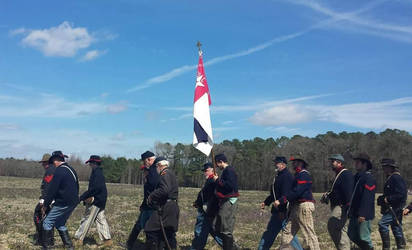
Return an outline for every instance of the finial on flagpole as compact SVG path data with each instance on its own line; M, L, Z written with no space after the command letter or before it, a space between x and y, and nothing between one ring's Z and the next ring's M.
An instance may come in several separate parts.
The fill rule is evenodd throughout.
M202 44L201 44L199 40L197 43L197 46L200 53L201 49Z

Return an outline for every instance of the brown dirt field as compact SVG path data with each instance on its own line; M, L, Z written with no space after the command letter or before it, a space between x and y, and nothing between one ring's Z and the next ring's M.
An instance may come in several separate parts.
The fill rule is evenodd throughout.
M35 231L32 216L40 192L39 188L41 180L35 179L0 177L0 249L42 249L32 244L32 238ZM142 198L142 187L123 184L108 184L109 197L105 213L108 220L115 246L110 249L124 249L122 246L125 242L132 227L139 214L139 208ZM256 191L241 191L241 196L239 200L239 208L236 220L236 229L234 233L237 244L244 249L257 249L257 245L269 219L270 215L269 208L260 213L259 205L267 195L268 192ZM199 189L191 188L180 188L179 193L179 203L181 211L179 230L177 237L179 249L186 249L190 247L196 215L196 210L191 205ZM335 249L327 232L326 225L329 211L328 207L317 202L316 206L315 219L315 227L322 249ZM67 225L72 236L79 225L81 217L85 208L80 204L69 219ZM412 215L404 217L404 232L408 242L408 249L412 249ZM97 249L99 240L94 226L85 241L84 249ZM377 230L377 223L380 217L379 210L377 207L376 216L373 222L373 239L376 250L381 248L380 236ZM209 236L207 249L219 249ZM56 249L63 249L60 238L56 235ZM87 187L87 183L83 182L79 191L83 192ZM140 233L139 240L144 243L144 234ZM299 233L299 239L303 244L303 238ZM279 244L276 240L273 249ZM316 194L316 199L319 200L319 194ZM394 241L392 237L392 246Z

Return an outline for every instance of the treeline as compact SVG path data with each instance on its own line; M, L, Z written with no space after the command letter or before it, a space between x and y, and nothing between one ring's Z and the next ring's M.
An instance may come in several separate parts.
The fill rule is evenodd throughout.
M313 187L315 192L324 192L329 188L334 176L328 165L328 155L335 153L341 153L346 159L345 165L354 172L352 155L358 152L365 152L369 154L374 166L373 170L378 186L378 191L382 190L384 179L379 162L383 157L390 157L396 160L400 168L401 173L411 188L412 181L412 135L406 131L394 129L388 129L380 133L369 132L365 134L360 132L352 133L342 132L338 134L333 132L318 135L312 138L296 135L290 138L284 136L276 139L272 138L265 139L257 138L250 140L226 140L219 144L215 145L214 152L219 153L224 152L237 171L239 184L241 189L266 190L273 179L274 169L272 160L276 154L288 157L297 153L303 155L309 164L309 170L314 178ZM200 187L204 181L200 168L208 159L191 145L178 143L174 144L157 142L154 147L154 152L169 159L172 167L178 178L180 186ZM115 159L109 156L103 156L104 174L108 182L142 184L142 174L139 168L142 163L139 159L127 159L122 157ZM43 172L38 163L30 161L9 158L0 160L0 175L31 177L40 177ZM71 157L70 164L75 167L81 180L87 180L90 171L77 157Z

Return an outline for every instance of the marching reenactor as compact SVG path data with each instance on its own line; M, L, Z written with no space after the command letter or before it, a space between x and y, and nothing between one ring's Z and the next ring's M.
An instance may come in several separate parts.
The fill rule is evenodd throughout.
M175 175L169 167L169 163L163 156L156 159L156 166L160 179L158 184L154 190L150 194L147 199L147 203L154 211L146 223L144 229L146 236L146 249L151 250L158 250L166 248L170 250L177 248L176 233L178 230L179 212L178 201L178 183Z
M335 245L336 249L341 250L350 250L350 241L347 232L347 215L353 189L353 176L351 172L344 167L344 157L340 154L334 154L329 157L330 165L335 174L335 178L329 192L325 193L322 197L321 202L326 204L330 203L331 213L327 225L329 234Z
M221 238L223 243L223 250L230 250L234 249L234 240L233 233L235 222L235 216L238 206L237 202L239 197L238 188L237 175L233 166L230 166L226 157L224 154L219 154L215 156L216 166L223 170L220 177L215 174L214 178L217 182L215 194L218 200L218 211L216 216L214 220L214 228L215 234Z
M371 240L371 222L374 218L375 212L375 202L376 182L371 172L372 164L368 155L364 153L360 153L353 158L355 161L355 167L357 172L354 178L354 186L349 212L349 218L350 218L348 230L348 235L351 240L363 250L373 249L373 244Z
M403 215L405 216L409 214L412 210L412 201L407 208L403 209Z
M263 234L258 247L259 250L269 250L273 244L279 232L282 230L282 234L286 235L282 238L287 238L287 234L291 240L292 239L291 244L294 248L298 250L302 249L302 248L296 236L292 238L291 232L291 223L288 223L288 204L284 204L277 207L272 206L271 212L272 214L268 224L266 230ZM293 184L294 178L287 168L287 161L285 157L281 156L277 156L274 160L275 167L277 173L271 186L270 193L261 205L261 209L265 209L265 206L270 206L279 197L285 196L291 189ZM291 241L289 240L286 242L288 243ZM283 241L281 244L283 248Z
M381 159L381 163L384 173L387 178L384 187L383 195L379 196L377 201L379 206L381 206L381 211L382 217L378 224L382 242L382 249L389 250L390 246L389 226L390 224L397 245L397 249L405 249L406 244L402 228L402 210L406 203L407 197L407 189L405 181L401 176L394 159Z
M107 247L112 245L112 243L109 226L104 213L107 199L107 190L106 186L105 179L101 165L102 159L97 155L91 155L89 160L84 163L89 164L89 165L92 170L92 172L89 179L88 190L83 193L80 197L80 201L83 201L85 206L85 212L79 227L74 236L77 241L77 245L83 245L83 241L91 226L95 222L98 233L100 240L104 242L104 246Z
M65 225L67 220L79 202L79 184L77 174L75 170L65 162L66 155L65 155L60 151L54 151L49 159L49 163L54 165L56 167L53 178L49 185L42 209L42 213L45 214L45 212L52 202L54 200L55 201L52 208L43 221L43 228L44 230L42 244L44 249L48 249L51 245L53 228L55 227L58 231L64 245L68 249L73 249L73 245L69 235L67 227Z
M39 163L41 163L45 171L44 175L42 179L41 188L41 196L39 197L39 201L36 206L35 208L34 215L34 223L36 227L35 244L37 245L41 245L43 228L42 224L43 216L41 210L43 206L45 197L47 193L47 189L50 183L53 178L55 167L51 164L48 163L50 156L50 154L44 154L40 162L39 160ZM51 245L54 245L54 230L52 230L51 235ZM49 208L45 211L46 215L50 210Z
M128 249L132 249L138 236L140 232L144 227L147 221L150 217L154 210L150 207L149 207L147 203L147 199L150 193L155 189L159 182L159 175L156 167L154 163L156 159L155 154L150 151L147 151L141 154L141 159L143 163L144 187L144 197L140 207L140 213L138 218L129 236L126 244Z
M192 242L191 250L203 250L207 242L208 235L211 234L214 239L218 245L223 246L222 239L215 235L212 229L212 221L216 214L216 202L213 202L217 199L214 196L215 192L216 182L214 178L214 171L212 163L207 163L203 165L204 178L205 176L206 181L203 187L198 194L197 198L193 205L197 209L198 213L195 226L194 233L194 238Z
M274 206L286 205L288 201L291 205L291 232L294 237L301 228L305 241L311 250L320 250L318 240L314 228L313 213L315 208L314 203L315 201L312 194L312 178L307 169L308 163L301 157L290 157L295 171L295 178L291 190L287 194L280 197L274 202ZM284 234L282 236L282 243L287 242L292 240L288 235Z

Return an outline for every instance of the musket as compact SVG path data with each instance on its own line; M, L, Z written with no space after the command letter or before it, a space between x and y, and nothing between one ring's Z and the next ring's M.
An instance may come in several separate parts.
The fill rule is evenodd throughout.
M161 228L165 243L166 243L168 250L172 250L167 238L162 218L162 213L160 212L161 208L160 207L157 211L159 216L159 220Z

